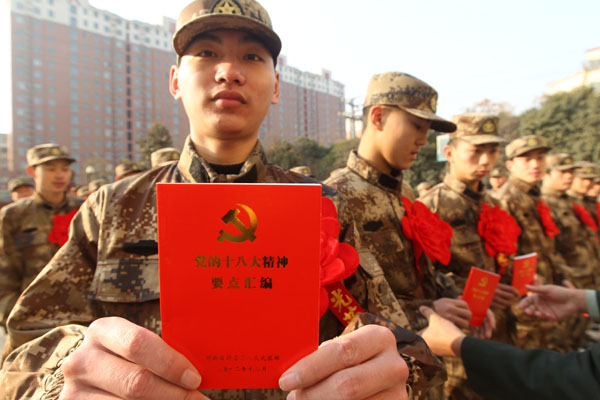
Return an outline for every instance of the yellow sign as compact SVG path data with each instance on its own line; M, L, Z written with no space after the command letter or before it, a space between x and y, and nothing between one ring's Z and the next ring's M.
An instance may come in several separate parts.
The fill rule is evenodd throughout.
M538 145L538 141L537 138L529 138L527 144L529 146L536 146Z
M495 123L491 120L487 120L482 126L482 131L487 134L495 133L496 131L496 127Z
M488 282L488 278L486 277L482 277L479 283L478 282L478 286L482 287L482 288L487 286Z
M437 95L434 95L430 100L430 108L431 108L433 113L436 113L437 105Z
M254 241L256 238L255 234L257 227L257 217L254 211L249 207L243 204L236 204L247 213L249 219L250 225L246 226L238 217L240 210L236 208L230 210L222 217L222 221L228 224L232 224L239 230L240 234L238 235L233 235L228 233L223 230L219 231L220 235L218 239L219 243L225 240L236 243L240 243L247 240Z
M213 6L212 13L226 14L237 15L244 15L242 9L238 3L234 0L220 0Z

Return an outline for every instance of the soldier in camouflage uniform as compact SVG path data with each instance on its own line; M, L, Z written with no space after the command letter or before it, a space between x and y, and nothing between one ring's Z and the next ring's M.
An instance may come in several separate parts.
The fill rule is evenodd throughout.
M177 161L180 157L180 151L172 147L168 147L166 148L162 148L155 151L151 154L151 167L153 168L158 166L162 166Z
M13 202L15 202L21 199L33 196L35 192L35 184L31 178L21 177L10 180L8 183L8 190L10 193L10 197Z
M482 181L498 159L499 144L505 141L497 134L498 118L489 114L469 113L455 116L451 119L457 126L457 130L451 134L449 143L444 150L449 164L449 169L442 183L438 184L419 200L452 226L453 233L451 249L452 256L448 266L439 266L440 271L452 277L461 291L463 291L472 266L496 273L502 273L502 267L497 264L496 260L485 251L483 238L478 234L478 222L482 204L486 204L493 208L499 203L488 194ZM494 339L511 344L514 329L514 325L507 307L519 298L518 292L510 286L508 276L504 274L496 292L493 305L496 322L496 329ZM480 398L471 388L466 378L466 374L460 358L448 357L444 359L447 368L448 380L445 385L445 394L449 399L476 399Z
M171 70L170 86L173 97L184 102L190 121L190 132L179 161L144 172L139 177L106 185L90 196L74 219L70 239L22 296L9 320L9 354L4 363L0 378L1 397L58 399L76 395L85 399L95 395L114 398L205 399L197 390L201 378L191 364L156 335L161 333L156 216L156 184L160 182L237 182L298 183L315 181L267 163L262 147L257 141L258 131L271 103L277 103L279 96L279 81L274 65L281 46L278 36L273 32L267 12L254 0L205 0L192 2L180 14L173 43L180 60ZM345 334L302 360L281 377L280 386L285 390L295 390L298 399L308 394L318 398L366 398L382 394L394 398L405 398L407 386L416 399L421 397L427 381L440 371L435 359L417 336L371 314L360 314L348 327ZM388 306L389 293L378 277L360 269L354 276L353 294L367 310L387 310L407 323L406 317ZM285 399L285 391L272 390L212 390L205 393L214 399ZM320 340L330 339L343 332L340 323L328 311L320 321ZM324 187L324 193L335 198L340 212L346 207L332 189ZM410 376L407 371L398 349L410 364ZM348 388L342 376L357 384ZM368 256L361 256L361 263L369 264Z
M600 171L597 165L596 168L599 174L595 179L594 177L594 182L586 194L585 199L585 206L586 210L592 214L596 222L600 222L598 218L598 202L600 194Z
M489 183L491 187L490 194L491 196L495 196L496 194L508 179L508 174L506 170L502 167L495 167L491 172L489 178Z
M116 182L127 177L135 175L143 171L137 163L130 161L126 161L121 163L115 167L115 172Z
M72 176L71 163L75 161L64 147L53 144L42 144L29 149L26 156L28 164L27 171L35 181L36 189L34 196L20 200L3 208L0 213L0 322L4 327L9 314L19 295L39 273L61 246L50 241L48 237L53 228L54 216L66 214L80 206L81 201L66 192Z
M573 159L568 153L547 155L546 164L546 173L544 177L542 188L542 198L550 209L553 218L560 232L555 238L556 249L568 263L568 267L564 266L560 271L560 278L568 280L570 284L581 289L594 289L598 287L595 274L599 269L600 260L598 260L595 247L590 236L590 230L581 222L573 208L573 202L566 193L572 183L576 169ZM583 345L588 324L588 319L580 316L574 316L560 323L562 331L560 337L563 342L563 351L575 351Z
M517 255L523 255L535 252L537 256L537 281L549 284L560 283L560 271L566 264L563 259L556 251L553 237L545 230L538 208L542 203L541 194L538 184L543 178L545 171L545 158L547 153L551 148L543 138L535 136L526 136L514 140L506 146L505 151L507 159L506 166L510 173L509 179L498 192L497 197L503 208L509 212L516 220L522 231L518 243ZM527 316L516 306L512 306L512 311L517 319L517 330L514 344L522 348L553 348L551 334L554 325L545 321L539 321L532 317Z
M425 181L420 183L416 186L418 197L421 197L432 187L430 183Z

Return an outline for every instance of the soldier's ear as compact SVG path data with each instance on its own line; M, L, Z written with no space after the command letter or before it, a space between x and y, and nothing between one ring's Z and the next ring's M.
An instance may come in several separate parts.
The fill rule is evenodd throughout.
M180 94L178 78L179 68L178 66L172 65L170 71L169 88L170 92L174 99L179 100L181 99L181 94Z
M443 150L446 158L448 161L449 162L452 156L453 152L453 146L448 144L448 145L445 146Z
M505 165L507 170L511 172L512 172L513 160L511 159L507 160L506 159Z
M383 130L383 107L379 106L380 105L376 105L372 107L371 108L369 114L369 120L372 125L379 131Z
M26 169L27 174L32 178L34 178L34 168L31 166L27 166Z

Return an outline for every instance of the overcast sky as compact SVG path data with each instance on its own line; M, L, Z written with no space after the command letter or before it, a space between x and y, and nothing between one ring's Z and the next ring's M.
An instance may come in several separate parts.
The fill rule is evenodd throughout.
M283 43L282 54L287 56L288 64L303 70L317 72L324 68L332 72L332 78L346 85L346 97L362 102L369 79L375 73L391 71L407 72L429 83L439 92L438 114L449 117L486 98L511 104L518 113L535 105L534 101L548 91L548 83L578 72L581 68L586 50L600 46L600 0L507 0L499 1L477 0L381 0L377 1L339 0L262 0ZM163 15L176 18L178 13L189 1L91 0L92 5L131 19L157 24ZM8 61L0 64L0 132L10 132L10 72ZM0 54L8 54L7 11L4 5L0 19Z

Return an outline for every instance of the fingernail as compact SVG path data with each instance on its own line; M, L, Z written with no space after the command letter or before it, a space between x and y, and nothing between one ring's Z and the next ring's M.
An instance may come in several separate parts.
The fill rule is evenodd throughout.
M285 391L290 391L295 389L300 386L300 380L296 372L287 372L280 378L279 382L280 388ZM288 395L288 400L290 400L290 398ZM293 400L295 396L291 398Z
M181 378L181 382L183 386L189 389L196 389L200 386L201 382L201 377L198 373L193 370L189 369L187 369L183 374Z
M296 395L295 391L291 391L293 392L290 392L286 398L286 400L294 400L296 399Z

